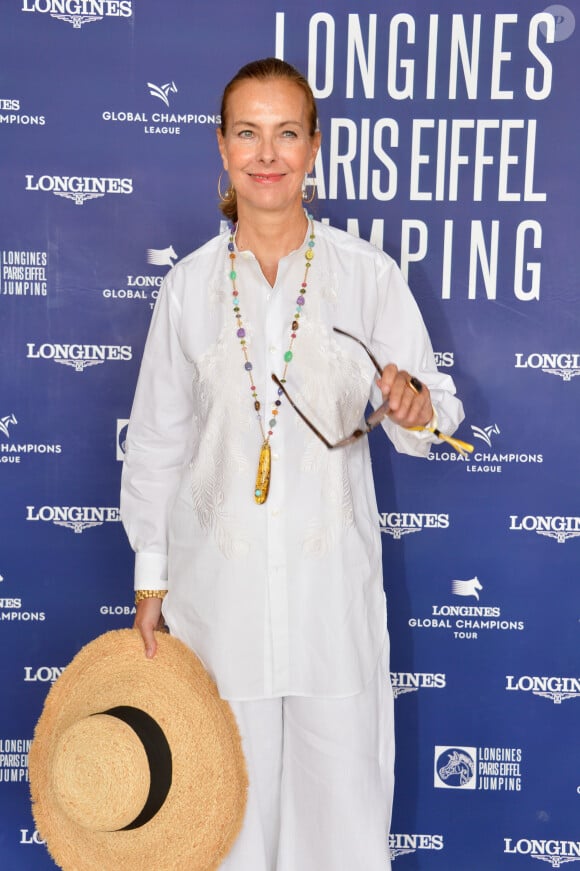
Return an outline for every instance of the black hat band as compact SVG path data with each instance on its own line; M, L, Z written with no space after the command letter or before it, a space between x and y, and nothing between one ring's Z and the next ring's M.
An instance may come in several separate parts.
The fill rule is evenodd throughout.
M113 716L129 725L140 739L146 754L150 771L150 787L148 796L141 811L133 821L118 831L124 831L136 829L146 824L156 815L163 805L169 792L172 781L172 757L170 747L164 732L156 721L147 713L141 709L130 706L117 706L102 713Z

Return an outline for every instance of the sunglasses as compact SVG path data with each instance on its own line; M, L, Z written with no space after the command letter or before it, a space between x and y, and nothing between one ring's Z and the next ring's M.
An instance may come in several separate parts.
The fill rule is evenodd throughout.
M297 405L290 396L283 383L273 372L271 377L291 406L310 429L329 450L348 446L369 433L380 424L389 411L389 401L385 401L364 420L364 426L355 430L352 434L333 443L327 439ZM423 426L408 427L413 431L428 431L447 443L463 456L467 457L474 449L473 445L447 435L435 427ZM357 337L334 326L333 331L358 343L364 350L373 364L379 376L382 376L383 369L369 348ZM411 378L411 387L417 394L423 387L417 379Z

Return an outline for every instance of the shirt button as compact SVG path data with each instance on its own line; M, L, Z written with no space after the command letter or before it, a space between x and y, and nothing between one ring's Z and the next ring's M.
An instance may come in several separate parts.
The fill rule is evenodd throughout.
M276 346L275 345L271 345L269 348L269 352L270 354L274 354L277 353L278 350Z

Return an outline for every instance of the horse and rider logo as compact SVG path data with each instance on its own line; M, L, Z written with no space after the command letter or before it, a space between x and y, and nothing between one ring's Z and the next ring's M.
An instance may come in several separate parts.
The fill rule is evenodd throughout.
M161 266L166 266L173 267L174 262L177 258L177 255L172 245L171 245L163 249L147 249L147 261L150 265Z
M454 595L465 596L473 596L479 601L479 592L484 588L476 575L473 578L465 580L452 580L452 592Z

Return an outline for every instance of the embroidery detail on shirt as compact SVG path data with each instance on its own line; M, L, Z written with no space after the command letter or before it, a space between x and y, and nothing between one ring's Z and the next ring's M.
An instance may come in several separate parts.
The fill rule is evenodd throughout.
M325 301L336 302L338 295L338 277L335 272L322 271L319 273L318 290L319 297Z
M208 283L208 298L212 304L219 304L224 302L227 295L221 282L216 279Z
M334 440L354 430L361 421L368 399L368 371L344 351L322 323L315 323L312 318L303 324L301 335L302 342L296 381L301 385L297 400L313 422L322 429L329 439ZM329 451L314 435L307 439L301 467L307 473L317 475L321 481L321 488L325 494L324 504L316 504L316 509L307 522L302 543L303 553L314 556L321 556L333 550L343 532L354 524L353 498L345 450ZM316 372L316 378L312 378L312 372Z
M243 522L239 517L234 517L224 510L224 494L231 491L235 475L248 467L248 460L240 446L238 435L247 425L247 415L241 405L239 391L235 390L234 380L228 377L238 360L239 350L231 337L231 332L225 324L218 339L198 361L199 379L193 386L199 437L194 459L190 465L192 501L194 511L203 530L212 534L221 552L229 559L246 555L250 548L250 537L244 533Z

